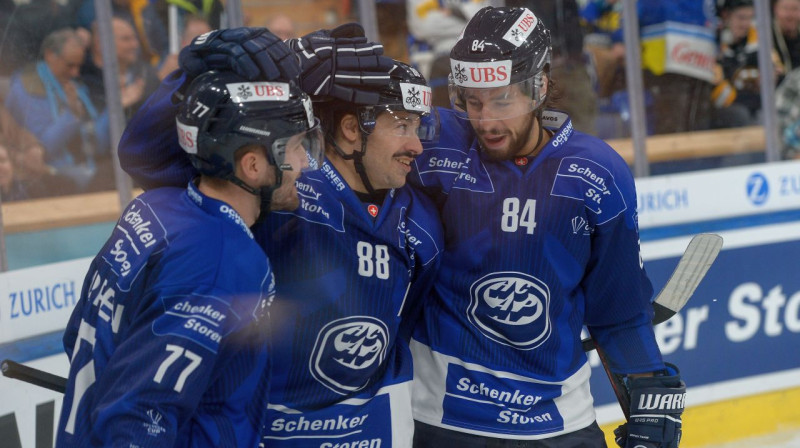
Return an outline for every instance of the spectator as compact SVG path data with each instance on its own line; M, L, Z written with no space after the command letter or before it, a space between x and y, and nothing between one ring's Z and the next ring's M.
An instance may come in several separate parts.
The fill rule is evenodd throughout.
M7 142L0 140L0 202L7 202L73 194L76 190L73 182L68 178L54 174L43 162L43 150L40 145L34 144L19 151Z
M113 15L123 18L133 25L141 45L142 58L156 68L168 53L168 36L167 29L161 19L155 7L155 2L150 2L146 0L112 0L112 11ZM88 29L95 20L94 0L84 0L77 13L77 21L78 25Z
M720 51L716 73L717 77L712 95L715 108L712 123L712 128L736 127L756 124L761 101L759 81L757 32L753 23L755 12L752 0L726 0L720 11L722 26L719 35Z
M98 159L109 158L108 115L97 111L89 98L88 90L77 78L84 58L85 50L77 33L70 29L61 29L48 35L42 45L40 61L12 77L10 89L4 105L14 119L32 133L44 146L46 163L60 174L68 176L78 185L79 191L109 187L104 185L90 185L95 176Z
M4 104L0 104L0 137L12 147L17 148L22 148L32 144L40 144L36 138L36 137L18 123L5 107Z
M778 118L778 128L781 139L782 147L782 159L800 159L800 66L787 74L784 80L778 87L776 91L776 106Z
M596 79L596 89L598 98L609 98L614 91L625 90L624 66L625 58L625 51L621 26L622 10L622 3L617 0L591 0L581 10L582 25L586 31L585 44Z
M626 85L625 60L625 46L623 42L622 17L622 2L615 0L591 0L585 4L581 10L582 26L585 30L584 47L589 59L589 68L595 82L594 86L597 97L598 112L595 123L595 131L600 138L618 138L630 136L630 110Z
M449 107L450 103L447 87L447 79L450 72L449 52L464 27L471 17L482 7L491 5L491 0L457 0L445 2L439 2L435 0L406 0L406 17L409 33L409 62L416 67L428 81L432 89L433 98L432 102L434 106Z
M266 28L283 40L291 39L296 37L296 32L294 23L291 18L284 14L277 14L270 19L266 24Z
M3 4L0 13L0 33L4 36L0 40L0 56L2 60L0 67L0 74L8 76L28 65L36 62L37 54L46 35L55 30L73 26L74 10L74 2L64 2L53 0L32 0L28 2L12 2L8 5Z
M12 156L15 169L16 177L26 185L27 194L29 199L58 196L70 195L78 192L76 183L68 176L62 174L45 163L45 149L37 142L33 142L16 150Z
M785 73L787 73L795 68L800 67L800 0L773 0L773 14L774 18L773 31L773 43L774 47L779 54L782 65Z
M194 38L202 34L212 31L212 28L208 21L199 15L190 15L185 17L183 32L181 36L180 49L189 45ZM178 54L177 53L170 53L165 59L158 71L158 77L161 81L172 72L178 68Z
M570 87L558 91L558 95L554 95L553 108L564 110L570 115L574 127L581 132L594 133L597 110L597 96L592 85L592 80L587 69L587 59L584 53L584 33L580 23L580 10L576 0L563 0L556 2L545 2L530 0L506 0L505 5L511 7L528 7L553 33L553 50L551 69L553 78L561 80L559 84Z
M75 194L76 188L75 183L68 177L59 175L45 160L45 151L40 142L28 131L17 123L8 111L0 103L0 142L3 142L11 157L14 171L14 177L24 184L28 199L40 198L50 196Z
M119 75L119 83L122 105L125 110L126 117L130 117L142 104L149 94L157 88L159 82L154 68L140 58L140 46L133 27L124 19L117 17L112 17L112 30L117 56ZM106 108L101 41L96 22L92 27L92 42L89 54L81 68L81 80L88 87L91 101L97 110L102 110Z
M224 4L222 0L168 0L164 2L156 2L159 13L166 24L167 18L167 12L169 5L174 5L181 9L185 14L199 18L209 24L212 29L219 29L222 25L220 18L224 12Z
M0 141L0 203L26 199L28 198L27 189L23 182L16 176L15 169L11 154L7 146L4 142Z
M654 119L652 124L654 133L659 134L709 129L711 120L711 92L716 58L715 21L713 10L705 7L705 0L677 0L666 2L662 0L643 0L638 2L644 85L653 98Z

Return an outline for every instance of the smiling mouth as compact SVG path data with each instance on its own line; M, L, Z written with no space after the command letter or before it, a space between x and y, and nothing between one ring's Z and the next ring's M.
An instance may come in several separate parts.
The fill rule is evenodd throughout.
M503 143L506 136L504 135L483 135L482 138L484 142L487 146L497 146Z
M414 160L411 158L395 158L395 161L402 165L406 171L410 171L411 169L411 162Z

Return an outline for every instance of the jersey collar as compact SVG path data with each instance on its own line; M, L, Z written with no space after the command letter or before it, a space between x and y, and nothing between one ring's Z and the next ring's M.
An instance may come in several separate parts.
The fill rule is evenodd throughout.
M228 221L234 224L247 234L250 239L253 239L253 234L239 214L231 206L224 202L210 197L202 193L196 185L197 178L189 182L186 192L189 199L201 209L210 215L217 217L225 221Z

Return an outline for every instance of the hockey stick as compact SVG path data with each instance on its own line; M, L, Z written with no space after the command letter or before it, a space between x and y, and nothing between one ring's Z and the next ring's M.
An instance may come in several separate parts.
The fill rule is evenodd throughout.
M681 310L688 301L716 258L722 246L722 237L716 234L707 233L694 236L688 245L676 268L667 282L656 297L653 303L654 312L653 325L657 325L669 319ZM586 338L582 340L583 351L588 352L596 348L593 338Z
M699 234L693 237L670 278L659 293L653 305L656 314L653 320L654 325L667 320L679 311L688 301L716 258L722 246L722 238L715 234ZM622 375L612 372L605 354L601 348L594 344L601 362L624 414L626 422L630 417L630 397ZM662 319L659 323L656 319Z
M3 375L8 378L16 379L61 393L65 393L66 389L67 379L41 370L26 366L10 360L6 359L0 365Z

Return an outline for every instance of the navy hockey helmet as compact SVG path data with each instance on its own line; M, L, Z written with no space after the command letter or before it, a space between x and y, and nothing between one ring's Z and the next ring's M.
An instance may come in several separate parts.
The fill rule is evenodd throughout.
M521 111L494 111L498 116L488 116L490 111L484 111L480 119L504 119L539 109L545 102L547 95L544 75L549 75L552 49L550 32L539 18L526 8L510 7L485 7L477 12L466 26L450 53L451 73L449 79L451 101L456 109L472 112L467 106L469 93L476 94L476 89L494 89L504 87L504 101L521 94L529 100Z
M438 115L432 105L432 92L425 79L416 69L405 63L396 61L390 72L390 82L379 90L379 99L375 104L358 106L358 118L360 129L367 135L374 133L378 115L382 113L392 114L397 120L409 121L408 114L397 114L397 112L407 112L416 116L408 126L396 127L390 130L398 136L408 136L414 133L423 141L433 141L438 136L439 124Z
M321 166L324 141L318 122L314 117L310 98L292 81L250 81L232 72L210 71L197 77L188 87L176 118L180 144L189 156L195 168L202 174L230 180L248 190L234 174L236 150L246 145L257 145L264 148L269 161L276 169L277 186L281 183L281 172L289 170L315 169ZM308 163L303 166L292 166L285 158L287 151L303 149Z

